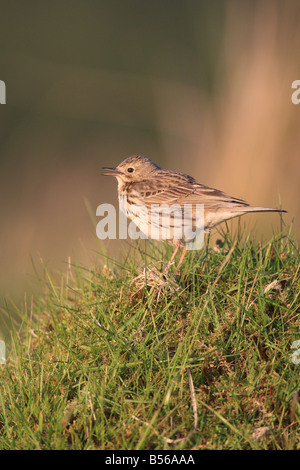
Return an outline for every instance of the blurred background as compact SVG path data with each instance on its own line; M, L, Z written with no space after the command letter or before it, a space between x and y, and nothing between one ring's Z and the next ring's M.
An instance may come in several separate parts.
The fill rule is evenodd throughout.
M137 153L144 154L163 167L191 174L200 182L220 189L255 205L283 207L290 212L283 218L287 225L295 218L295 232L299 231L300 199L299 179L300 161L300 107L291 102L292 82L300 78L300 6L298 0L209 0L149 1L134 0L8 1L0 0L0 79L6 83L6 105L0 105L0 175L1 185L0 276L0 299L2 305L8 297L18 304L32 291L35 277L32 260L38 265L41 258L52 269L65 272L68 259L89 266L95 262L98 247L93 219L98 205L104 202L117 203L116 180L101 177L101 166L115 166L128 156ZM280 225L279 215L257 215L243 220L266 238Z

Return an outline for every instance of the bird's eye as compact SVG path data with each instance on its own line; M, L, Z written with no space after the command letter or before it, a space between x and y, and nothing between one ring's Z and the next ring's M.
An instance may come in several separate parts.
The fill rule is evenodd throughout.
M130 169L129 167L127 171L130 173L131 173L135 170L134 169L130 167Z

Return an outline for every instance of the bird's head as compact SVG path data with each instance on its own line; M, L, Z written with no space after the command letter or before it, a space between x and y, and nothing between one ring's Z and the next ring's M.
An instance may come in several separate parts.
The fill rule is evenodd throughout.
M117 167L113 168L103 167L104 172L103 175L108 176L114 176L121 182L137 182L149 178L159 171L160 167L144 156L138 155L134 155L129 157L119 164Z

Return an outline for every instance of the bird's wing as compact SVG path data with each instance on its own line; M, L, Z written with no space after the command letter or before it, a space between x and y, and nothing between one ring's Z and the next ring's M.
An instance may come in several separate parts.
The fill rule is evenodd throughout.
M136 185L136 190L140 200L140 203L145 205L149 209L154 204L164 204L171 205L178 204L182 206L186 204L203 204L206 209L213 209L217 210L222 208L231 206L235 207L240 206L244 207L249 205L244 201L227 195L223 192L197 183L180 182L170 185L166 185L164 181L157 180L150 185L145 184L141 185Z
M193 190L184 197L180 199L180 204L203 204L206 209L219 209L224 208L241 206L243 207L248 206L248 203L243 200L230 196L223 192L207 186L196 183L192 186Z

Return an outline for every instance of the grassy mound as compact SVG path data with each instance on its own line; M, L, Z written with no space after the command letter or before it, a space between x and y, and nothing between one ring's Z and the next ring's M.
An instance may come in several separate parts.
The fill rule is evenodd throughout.
M182 266L180 278L175 277L173 265L167 275L162 274L163 263L170 255L172 248L163 246L164 256L151 244L151 254L140 253L147 263L145 267L129 258L121 265L92 270L71 266L59 278L51 275L45 267L43 280L44 292L25 306L20 328L10 326L11 337L7 345L7 364L0 366L0 449L300 449L300 433L299 391L300 387L300 351L291 349L295 341L300 340L299 309L300 278L299 273L300 261L299 252L289 233L278 234L262 246L250 239L233 241L227 233L222 243L200 252L189 252Z

